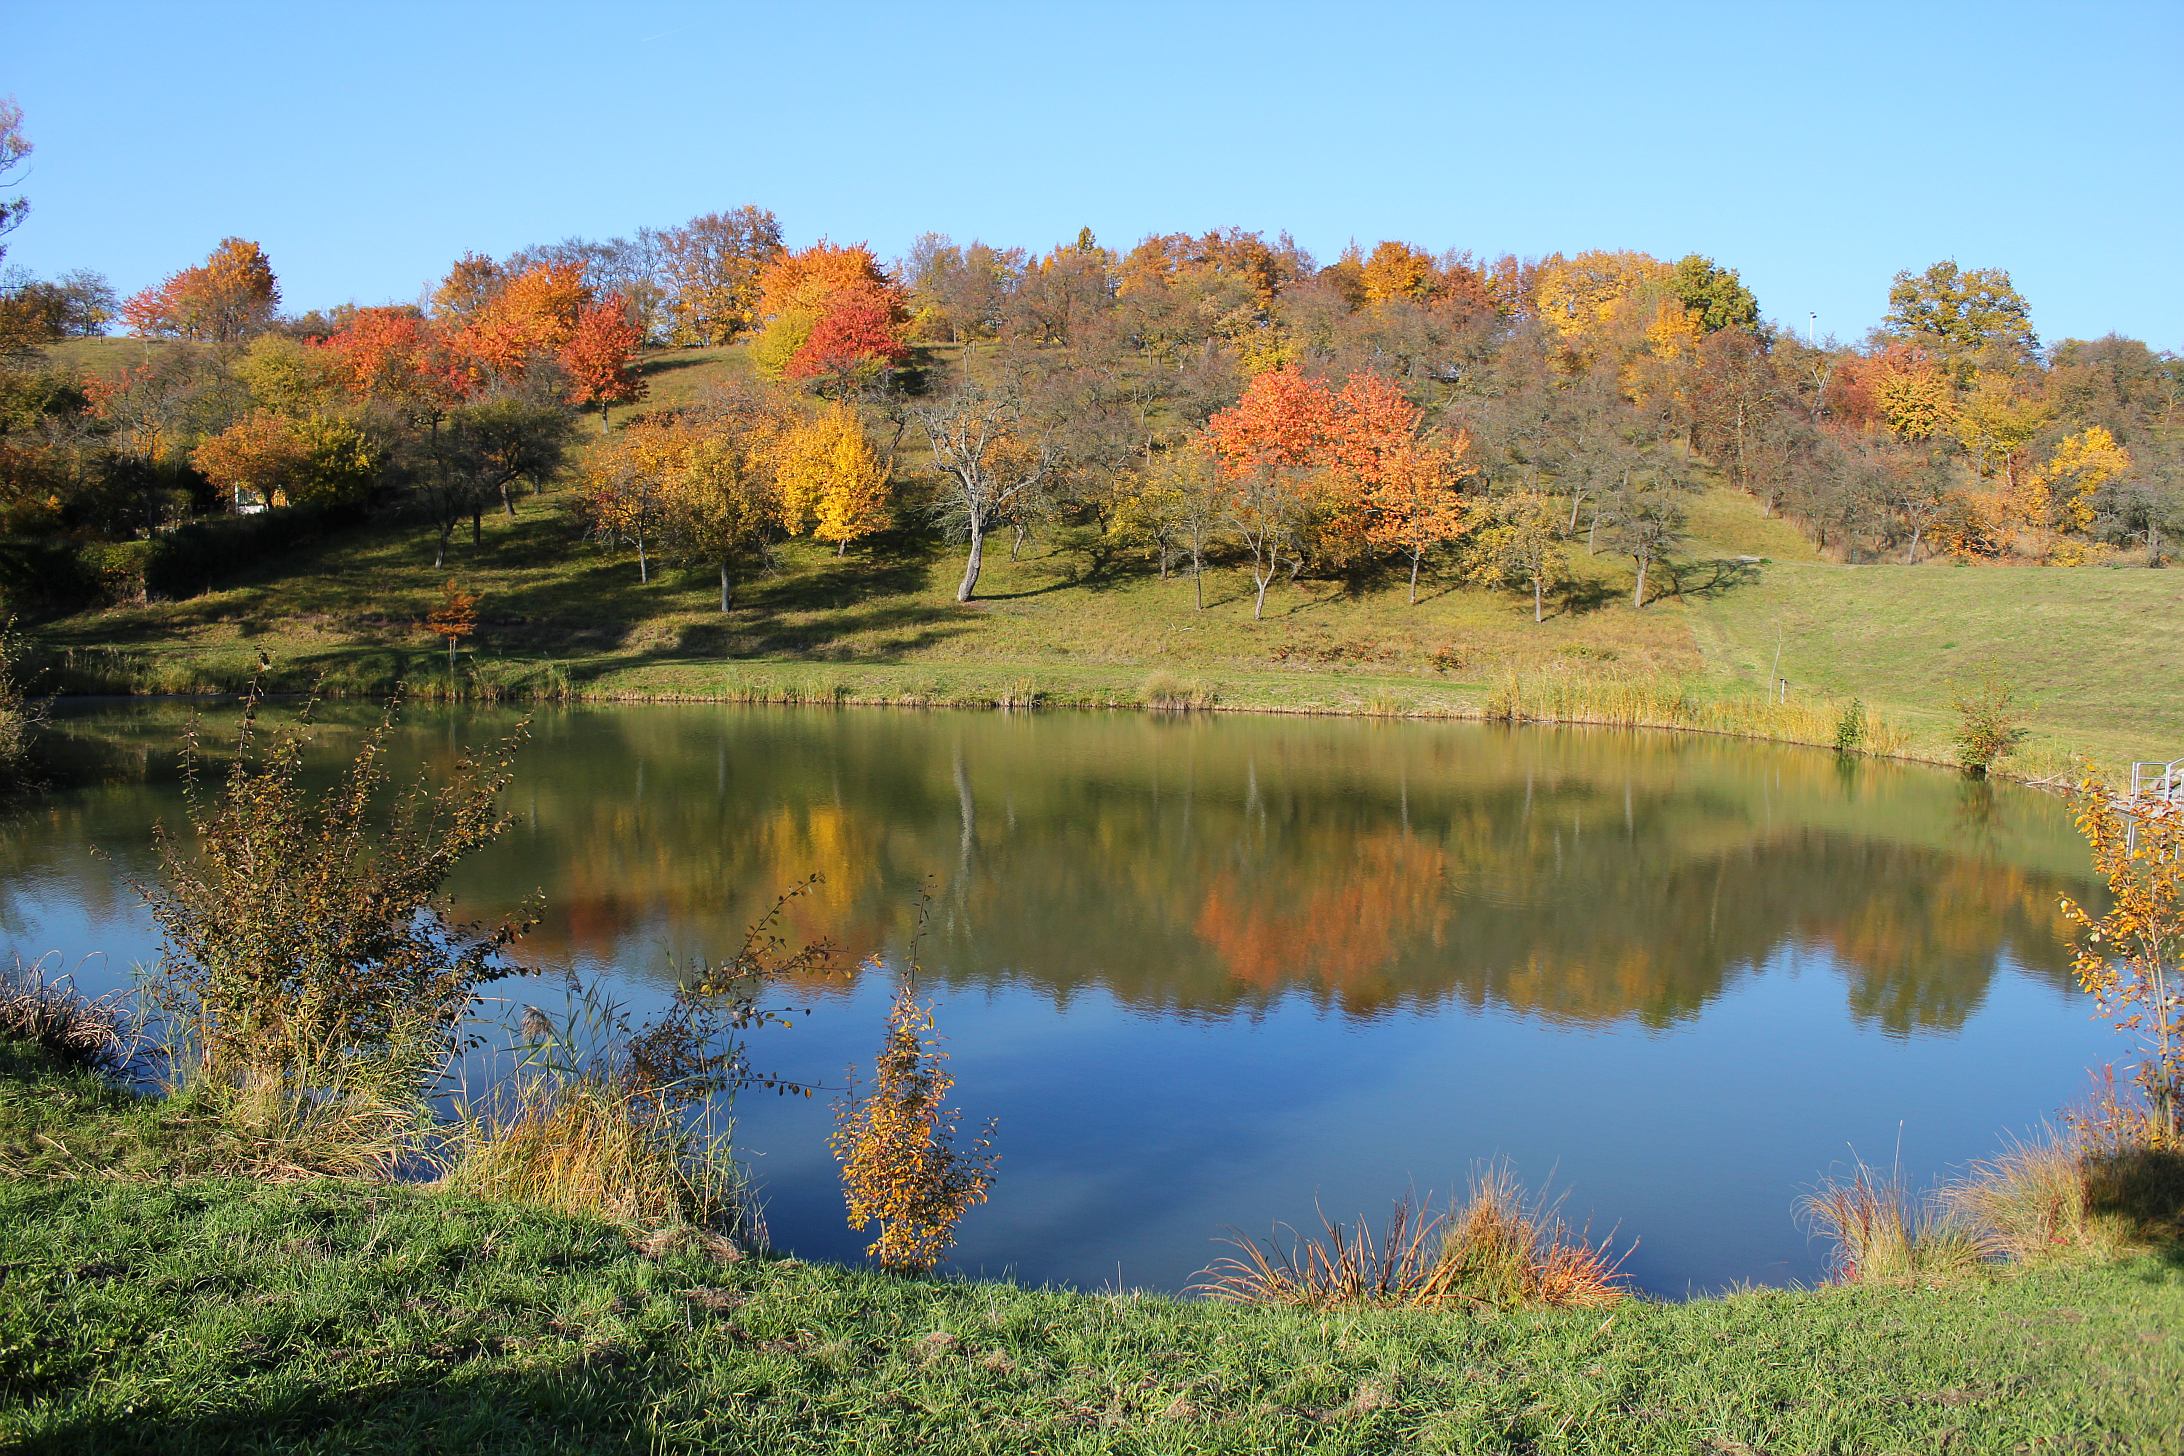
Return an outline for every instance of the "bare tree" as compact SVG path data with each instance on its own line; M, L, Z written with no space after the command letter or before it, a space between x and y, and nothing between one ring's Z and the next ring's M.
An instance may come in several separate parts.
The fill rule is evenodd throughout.
M1060 467L1062 453L1056 444L1037 435L1026 419L1022 387L1011 379L996 383L968 380L937 401L912 405L909 412L926 435L945 485L937 509L944 520L965 531L968 544L966 568L955 598L959 603L972 600L980 576L986 535L1001 521L1029 506Z

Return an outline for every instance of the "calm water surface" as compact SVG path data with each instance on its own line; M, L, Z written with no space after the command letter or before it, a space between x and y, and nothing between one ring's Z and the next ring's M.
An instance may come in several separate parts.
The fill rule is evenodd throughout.
M1181 1288L1228 1230L1380 1211L1407 1189L1446 1191L1488 1156L1569 1194L1568 1211L1640 1240L1629 1268L1657 1293L1815 1277L1820 1255L1792 1219L1795 1198L1852 1152L1924 1179L1980 1156L2073 1098L2112 1047L2070 985L2054 902L2093 888L2062 806L2024 790L1983 790L1942 774L1701 738L1324 721L706 708L580 709L539 714L509 802L516 826L457 883L460 910L487 916L543 890L548 918L525 946L530 964L610 978L639 1007L661 999L671 958L727 954L777 890L815 872L825 885L797 908L791 929L901 964L925 888L931 913L920 955L970 1120L998 1116L1003 1163L993 1201L967 1219L957 1267L1042 1281ZM66 714L66 751L89 781L0 826L0 954L58 952L88 986L117 983L155 944L123 877L149 871L149 826L179 817L171 755L186 709L141 703ZM763 1183L776 1242L811 1257L855 1257L824 1143L828 1106L748 1096L737 1135ZM834 1087L876 1048L889 987L884 970L789 988L811 1015L758 1041L762 1065ZM437 764L514 716L415 712L403 730L403 754ZM339 718L326 737L337 748L362 719Z

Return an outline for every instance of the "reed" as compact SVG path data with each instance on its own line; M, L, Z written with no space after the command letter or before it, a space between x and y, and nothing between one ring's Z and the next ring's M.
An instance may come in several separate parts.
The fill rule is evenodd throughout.
M1861 730L1854 745L1845 745L1841 732L1847 705L1812 697L1785 702L1754 693L1719 697L1697 695L1678 680L1555 667L1507 671L1491 687L1482 712L1488 720L1512 723L1570 723L1635 728L1664 728L1831 747L1883 757L1904 755L1912 747L1909 733L1861 709Z

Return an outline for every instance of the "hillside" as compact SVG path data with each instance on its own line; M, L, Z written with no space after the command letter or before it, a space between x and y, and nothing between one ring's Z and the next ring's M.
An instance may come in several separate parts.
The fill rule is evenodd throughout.
M1355 591L1335 582L1276 583L1264 622L1252 621L1248 578L1228 565L1209 570L1203 612L1185 575L1163 581L1143 558L1097 564L1086 543L1063 531L1033 540L1020 561L997 539L974 605L953 603L959 549L918 531L880 539L839 558L808 541L790 542L724 619L709 573L665 568L640 585L634 561L583 542L562 489L524 501L516 517L488 515L479 545L460 532L447 570L435 570L422 528L384 521L303 547L190 599L84 613L36 629L66 690L183 691L235 688L267 653L282 684L370 694L407 675L433 681L440 660L419 624L450 574L486 598L469 666L504 692L962 702L1139 703L1156 675L1172 690L1238 708L1472 713L1506 671L1552 670L1677 682L1699 696L1762 691L1778 659L1794 698L1858 696L1943 757L1954 684L1996 672L2016 684L2031 707L2039 762L2082 751L2111 764L2184 752L2184 668L2172 646L2184 605L2184 574L2143 569L1846 565L1824 562L1796 528L1721 487L1692 501L1690 541L1652 584L1660 599L1634 609L1628 560L1572 547L1572 585L1539 626L1520 596L1429 578L1414 608L1397 582ZM673 405L748 369L741 349L659 351L646 360L653 406ZM65 345L77 365L119 367L134 344L108 340ZM923 461L905 452L906 492L916 495Z

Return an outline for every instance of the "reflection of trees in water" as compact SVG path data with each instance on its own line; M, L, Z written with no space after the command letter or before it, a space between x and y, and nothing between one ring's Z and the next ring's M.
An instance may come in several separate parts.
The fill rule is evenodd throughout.
M1301 988L1351 1015L1452 999L1584 1024L1631 1018L1657 1027L1694 1014L1733 979L1790 947L1823 951L1845 970L1851 1011L1895 1031L1961 1024L2003 959L2064 979L2052 908L2058 889L2083 890L2067 821L2047 802L2008 793L1983 798L1969 824L1954 781L1937 774L1876 770L1845 776L1828 756L1698 740L1324 724L1174 724L1135 718L631 710L542 715L509 802L514 829L461 883L467 910L489 912L543 888L550 916L527 944L532 957L664 968L662 954L722 953L778 890L817 871L826 884L791 910L790 937L831 936L851 955L902 944L919 887L931 879L938 902L925 954L929 974L974 983L1008 976L1063 997L1095 983L1133 1004L1218 1014ZM61 863L88 895L111 894L112 867L74 867L81 843L141 844L168 791L134 785L65 797L43 863ZM451 756L461 735L439 717L421 724L408 750L433 763Z

